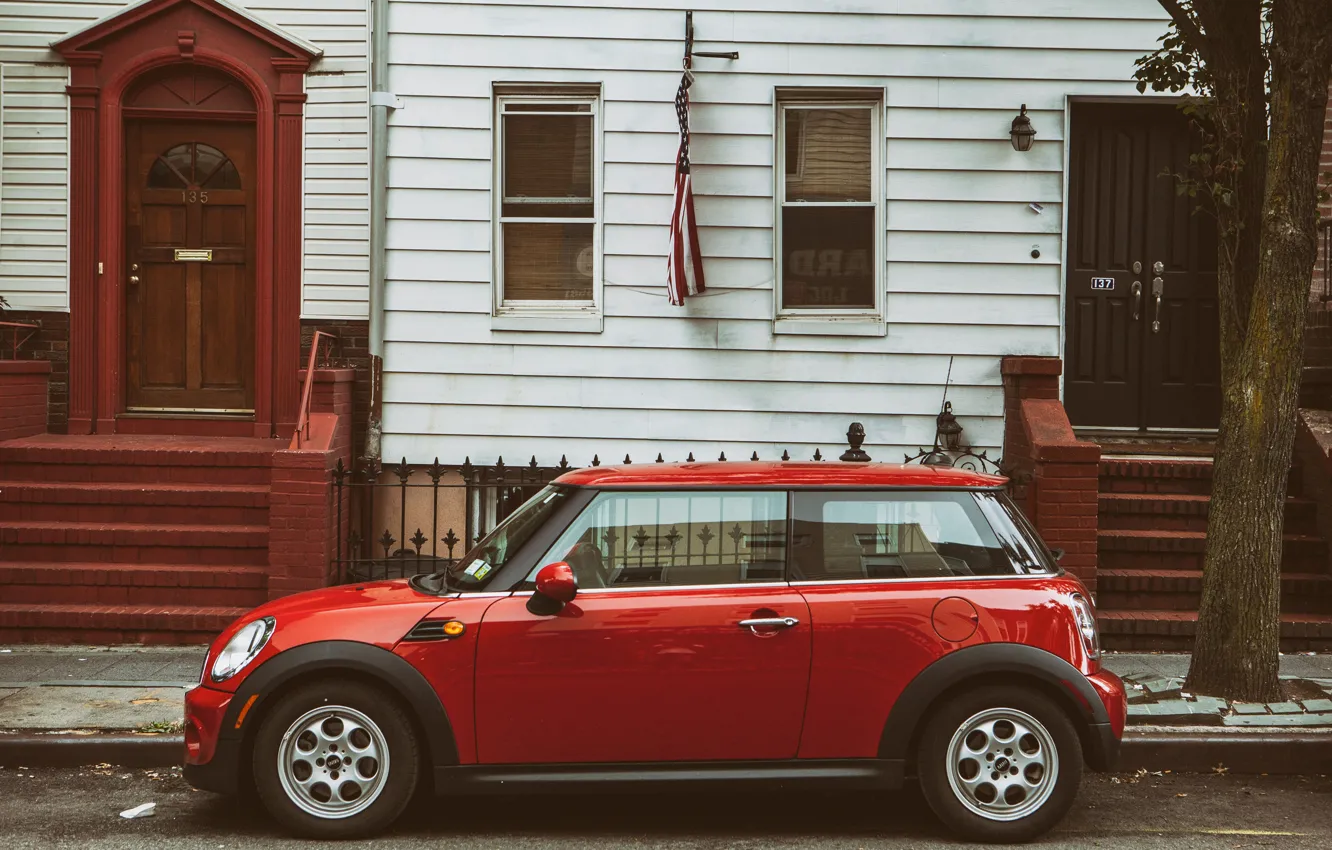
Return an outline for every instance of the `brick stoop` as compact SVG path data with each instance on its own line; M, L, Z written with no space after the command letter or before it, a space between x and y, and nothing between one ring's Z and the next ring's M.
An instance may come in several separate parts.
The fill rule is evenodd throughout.
M245 611L271 598L268 583L271 477L274 453L286 447L284 441L241 438L37 435L0 443L0 642L163 643L205 643Z
M1098 608L1105 647L1117 650L1189 650L1193 644L1200 598L1213 465L1209 459L1110 457L1101 460L1098 502ZM1292 469L1286 501L1282 569L1282 646L1289 651L1332 648L1332 579L1328 572L1328 542L1319 529L1317 502L1302 494L1302 477L1298 466Z

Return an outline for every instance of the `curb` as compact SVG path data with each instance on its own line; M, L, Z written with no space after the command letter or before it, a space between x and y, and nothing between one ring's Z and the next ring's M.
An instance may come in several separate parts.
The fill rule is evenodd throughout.
M1230 734L1139 732L1130 730L1125 734L1116 771L1130 772L1142 769L1192 773L1210 773L1218 764L1235 774L1282 774L1295 775L1332 774L1332 734L1305 733L1301 734L1269 733ZM17 734L0 736L0 766L73 767L105 763L131 767L168 767L181 765L184 746L183 735L52 735Z
M1210 773L1219 765L1224 766L1227 773L1248 774L1314 775L1332 773L1332 733L1211 733L1201 730L1185 732L1137 732L1130 729L1125 734L1116 771L1129 772L1141 769L1193 773Z
M0 765L35 767L76 767L103 763L131 767L168 767L182 765L184 749L184 735L134 735L130 734L88 735L53 734L0 734Z

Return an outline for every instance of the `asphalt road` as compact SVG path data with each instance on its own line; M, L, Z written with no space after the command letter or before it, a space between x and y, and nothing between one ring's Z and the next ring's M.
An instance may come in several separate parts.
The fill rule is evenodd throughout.
M428 802L414 806L391 833L373 841L342 844L338 847L413 848L785 848L934 848L961 846L944 835L916 791L895 794L734 796L725 794L640 797L496 798ZM105 769L33 770L0 768L0 848L118 848L144 850L312 847L317 845L285 838L255 806L191 790L173 771ZM1090 777L1069 819L1039 846L1065 848L1172 848L1328 848L1332 843L1332 781L1326 777L1150 776ZM147 800L157 802L156 817L125 821L117 813Z

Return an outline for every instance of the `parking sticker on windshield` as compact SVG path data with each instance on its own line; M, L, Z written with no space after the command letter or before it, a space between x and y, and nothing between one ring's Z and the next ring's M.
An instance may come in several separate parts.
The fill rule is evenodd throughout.
M477 580L481 580L491 571L492 567L487 563L482 561L472 565L464 571L465 574L472 577Z

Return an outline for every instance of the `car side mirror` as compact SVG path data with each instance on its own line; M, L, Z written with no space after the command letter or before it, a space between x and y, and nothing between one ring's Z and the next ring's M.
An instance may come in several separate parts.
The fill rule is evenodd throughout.
M1060 562L1065 555L1066 554L1064 548L1055 548L1050 550L1051 554L1056 562Z
M564 605L575 598L577 591L577 583L571 566L566 562L561 561L546 565L539 570L535 579L536 589L526 605L529 612L541 616L550 616L562 609Z

